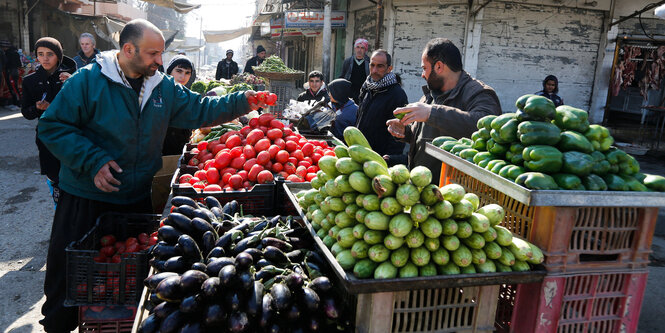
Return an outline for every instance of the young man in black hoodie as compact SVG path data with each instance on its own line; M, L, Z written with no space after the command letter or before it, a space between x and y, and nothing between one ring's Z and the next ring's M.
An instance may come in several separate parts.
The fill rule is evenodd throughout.
M35 43L35 53L40 64L35 72L23 78L22 113L25 118L30 120L39 118L59 92L64 83L76 69L76 64L72 59L63 55L60 41L50 37L43 37ZM46 175L49 188L55 204L57 206L59 193L58 182L58 175L60 168L60 162L44 145L37 137L36 144L39 151L41 174Z
M249 60L247 62L244 68L244 72L251 73L249 74L254 74L254 72L253 67L261 65L261 63L265 60L266 56L266 49L261 45L257 46L256 55Z

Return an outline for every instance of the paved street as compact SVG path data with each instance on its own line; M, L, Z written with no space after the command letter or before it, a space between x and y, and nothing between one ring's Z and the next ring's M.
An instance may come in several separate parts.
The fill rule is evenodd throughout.
M0 140L5 148L0 151L0 237L0 317L0 329L4 332L26 333L43 331L37 320L41 319L40 308L44 301L42 293L47 246L53 214L53 206L44 177L39 174L39 166L36 147L34 141L36 121L26 121L19 112L0 107ZM654 237L654 255L640 321L639 333L658 333L663 332L662 322L665 317L665 307L663 301L665 293L665 238L665 221L662 212L657 233L661 237ZM641 162L645 171L664 173L661 161L651 159Z

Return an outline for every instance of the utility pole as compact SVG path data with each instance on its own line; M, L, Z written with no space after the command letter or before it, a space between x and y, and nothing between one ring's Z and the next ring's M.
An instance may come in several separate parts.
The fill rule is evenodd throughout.
M380 48L381 46L381 34L383 26L384 13L383 6L383 0L378 0L376 1L377 7L377 14L376 31L375 50Z
M331 36L331 0L325 0L324 5L324 14L323 37L323 59L322 70L324 78L324 82L329 83L330 74Z

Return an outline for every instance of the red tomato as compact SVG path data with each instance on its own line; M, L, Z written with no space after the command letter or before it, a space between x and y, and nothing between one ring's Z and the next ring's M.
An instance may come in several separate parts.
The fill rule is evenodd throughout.
M197 148L199 151L203 151L207 149L208 142L206 141L201 141L197 144Z
M270 93L266 98L266 104L272 106L277 102L278 97L276 94Z
M327 149L325 150L324 151L324 155L327 156L335 156L335 155L334 151Z
M276 154L282 149L278 146L274 144L270 146L267 151L268 151L270 155L270 160L275 159Z
M158 237L156 236L151 236L149 240L148 245L152 246L153 245L157 244L158 240Z
M214 159L209 159L203 163L204 165L203 171L204 170L208 171L207 170L211 167L214 167Z
M251 145L247 144L249 145L245 145L243 149L243 154L247 159L255 157L256 155L254 148Z
M106 257L99 255L100 256L95 256L93 259L94 262L101 263L106 263ZM86 286L86 287L82 287L83 289L82 293L87 293L87 283L83 285ZM78 290L78 286L77 288L77 292L82 292Z
M222 176L222 180L221 180L224 184L228 184L229 182L229 178L234 174L230 173L224 173Z
M284 171L289 174L293 174L296 172L296 168L294 164L290 162L287 162L284 166Z
M272 170L272 165L274 164L270 161L269 161L264 165L263 165L266 170Z
M313 152L312 157L313 164L318 164L319 159L323 156L322 155L318 153L314 153Z
M289 181L298 183L303 182L303 179L300 177L294 174L292 174L288 176L287 175L286 180Z
M199 162L198 158L194 157L192 157L188 162L187 164L190 166L196 166L200 163Z
M189 152L192 154L197 154L201 151L199 149L195 148L194 148Z
M262 166L258 164L254 164L251 168L248 174L248 180L254 182L258 181L257 180L258 173L264 170L263 166Z
M212 184L220 182L219 181L220 175L218 169L214 168L216 167L210 167L206 172L206 177L208 181L208 183Z
M289 136L293 135L293 132L291 128L287 127L285 127L283 131L285 136Z
M282 164L278 162L274 162L271 169L274 173L278 173L282 171L283 171L283 164Z
M288 142L289 141L293 141L297 145L299 140L301 140L298 137L293 134L289 136L284 137L286 138L284 139Z
M266 150L271 146L270 140L266 138L259 140L254 146L255 151L258 152Z
M207 176L206 171L202 170L199 170L194 173L194 177L198 178L200 181L204 181L207 180Z
M242 185L243 180L241 176L236 174L237 175L232 175L229 179L229 183L233 189L239 189Z
M287 140L286 143L285 148L288 152L292 152L298 149L298 145L295 141L291 141Z
M246 137L252 131L252 127L248 126L244 126L239 132L241 136Z
M243 169L248 172L250 171L253 166L257 164L256 159L257 158L250 158L252 159L248 159L243 165Z
M231 159L233 159L241 156L242 154L242 148L240 147L235 147L230 150Z
M137 238L138 238L140 244L147 244L149 240L149 235L146 233L140 233Z
M252 118L251 120L250 118L248 125L252 128L256 128L258 126L259 122L258 123L258 118Z
M217 156L219 152L227 148L225 144L217 144L216 146L215 144L213 151L212 149L212 154L216 156Z
M305 161L309 163L311 165L315 164L314 163L311 157L307 156L303 158L303 161Z
M139 250L139 244L137 243L130 243L132 244L128 244L126 247L125 253L129 253L138 252Z
M290 175L284 171L282 171L280 172L275 176L278 176L284 179L285 179Z
M305 143L302 147L302 151L305 156L310 156L313 154L314 150L314 146L312 143L308 142L309 143Z
M239 135L232 135L226 140L225 144L227 148L233 148L241 144L242 139L241 138Z
M211 153L206 151L206 153L202 155L201 159L200 157L200 162L205 162L214 158L214 155Z
M284 128L284 123L276 119L270 121L269 126L273 128L280 129L280 130Z
M205 192L209 192L220 191L222 190L220 185L216 184L208 184L204 189Z
M226 167L230 164L231 160L231 154L227 151L222 151L217 154L217 155L215 159L214 166L218 169L220 170Z
M304 159L304 155L302 151L303 150L296 149L295 151L291 152L290 156L295 158L299 161L303 160Z
M199 189L201 190L205 188L206 184L204 182L200 181L201 182L198 182L192 185L194 189Z
M200 179L198 177L194 176L195 177L190 178L189 183L190 184L192 185L198 182L200 182Z
M277 128L271 128L273 129L269 129L267 133L267 136L270 140L274 140L283 136L283 133L281 129Z
M104 235L100 240L100 242L102 247L108 246L112 246L115 244L116 240L115 236L113 235Z
M278 138L273 141L273 143L279 147L281 149L285 149L286 145L286 143L283 138Z
M305 160L300 160L302 161L299 161L297 165L300 166L304 166L305 168L309 168L311 165L311 163Z
M105 246L101 248L100 253L102 256L107 257L112 257L117 251L116 247L114 246ZM123 246L124 248L124 243Z
M267 134L267 131L270 129L266 126L259 126L258 128L265 134Z
M235 158L231 161L230 166L231 167L235 169L241 169L246 161L245 157L241 156Z
M228 139L230 136L240 133L237 131L229 131L225 133L220 137L220 143L225 143Z
M242 183L243 188L244 188L248 190L251 189L252 185L253 184L249 181L246 181Z
M317 166L310 166L307 168L307 172L310 173L315 173L319 171L317 170L319 170Z
M248 172L244 170L239 170L237 174L243 179L243 182L247 180L248 180Z
M179 178L179 183L186 183L190 181L188 180L192 178L192 174L182 174Z
M111 263L121 263L121 256L116 254L117 255L112 256L110 262ZM135 250L134 252L136 252Z
M255 129L250 131L246 138L247 140L247 144L251 145L255 145L256 143L257 142L264 137L264 132L258 129Z
M298 161L295 157L289 157L288 160L288 162L293 163L291 164L297 165Z
M305 177L307 173L307 168L303 166L298 166L295 171L295 174L302 178L306 178Z
M230 173L231 174L235 174L237 171L237 169L230 167L228 167L220 171L220 174Z
M309 182L311 182L313 178L317 177L315 173L307 173L305 179Z
M289 157L289 153L288 152L284 150L281 150L276 154L275 159L276 161L283 164L287 162Z
M261 114L258 118L258 121L260 126L269 126L270 122L274 119L275 119L274 115L273 115L269 113L263 113L265 114Z
M257 176L257 182L260 184L265 184L273 181L274 179L273 175L270 171L266 170L262 170L264 171L260 171Z
M262 151L258 153L256 157L257 163L261 165L265 165L266 163L270 162L271 159L270 148L272 148L272 146L266 151Z

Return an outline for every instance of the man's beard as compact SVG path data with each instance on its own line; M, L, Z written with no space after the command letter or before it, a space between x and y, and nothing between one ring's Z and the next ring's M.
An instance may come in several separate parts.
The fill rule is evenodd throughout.
M444 85L444 81L443 77L437 75L433 68L427 80L427 85L430 91L441 91Z
M152 76L156 73L157 69L151 69L152 65L158 65L155 63L147 66L143 64L143 63L137 53L131 62L135 72L142 74L140 75L145 76Z

